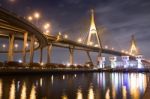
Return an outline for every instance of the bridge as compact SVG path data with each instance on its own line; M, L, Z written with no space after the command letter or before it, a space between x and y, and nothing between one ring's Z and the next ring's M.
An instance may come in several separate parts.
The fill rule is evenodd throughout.
M45 34L38 28L26 19L19 16L5 9L1 8L0 9L0 37L3 38L9 38L9 46L7 51L2 51L1 49L0 53L7 53L8 60L6 61L10 62L15 60L13 60L14 53L22 53L22 62L25 63L26 63L26 53L29 52L30 54L30 63L33 63L34 55L34 51L36 50L40 50L40 58L39 63L42 63L43 57L43 48L47 47L47 64L51 63L51 56L52 48L55 47L60 47L69 49L69 53L70 53L69 57L70 65L73 65L74 63L74 50L80 50L85 51L90 62L93 63L90 54L90 52L97 52L99 58L102 57L102 53L111 54L115 56L128 56L132 59L135 59L138 52L136 46L135 41L133 35L132 38L130 52L130 53L122 51L117 51L113 49L104 48L102 45L101 40L97 31L96 28L94 17L94 12L92 9L91 14L91 24L88 36L85 43L82 43L82 41L76 41L70 40L65 37L60 33L59 34L55 36L51 35L47 35ZM14 42L16 40L24 41L22 43L22 50L19 50L15 51L14 48L15 45ZM145 59L142 60L143 63L148 63L149 65L149 61ZM96 42L91 40L94 35L96 39L93 39L97 41ZM27 48L27 44L28 46L30 45L30 48ZM28 41L30 44L28 45ZM5 45L2 46L5 47Z

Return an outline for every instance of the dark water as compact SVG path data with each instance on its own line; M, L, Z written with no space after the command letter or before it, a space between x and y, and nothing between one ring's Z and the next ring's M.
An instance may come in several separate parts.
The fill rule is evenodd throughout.
M147 83L149 79L148 75L140 73L133 73L127 74L129 73L124 74L120 73L91 73L87 74L80 74L60 75L54 75L32 76L30 75L26 76L22 75L18 76L0 76L0 99L141 99L147 86Z

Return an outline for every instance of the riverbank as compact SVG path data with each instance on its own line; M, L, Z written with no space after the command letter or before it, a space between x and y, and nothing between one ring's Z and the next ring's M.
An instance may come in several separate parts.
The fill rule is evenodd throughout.
M24 69L26 68L23 69L19 68L21 69L17 68L19 69L13 68L10 69L6 68L1 68L0 70L0 74L3 75L3 74L7 75L14 74L69 74L73 73L71 74L78 73L88 73L103 72L107 72L114 73L112 72L125 73L146 73L150 72L150 70L148 69L131 69L133 68L125 69L76 69L66 68L68 69L61 68L53 69L51 68L47 69L49 68L45 68L39 69L40 68L32 69L34 68L30 69L28 68Z
M22 63L11 61L13 62L3 62L5 63L0 62L0 74L7 74L5 75L10 74L61 74L70 73L68 74L73 73L83 73L100 72L118 72L125 73L132 72L130 73L134 72L138 73L145 72L147 73L150 72L150 68L102 68L104 69L96 68L92 67L94 66L80 65L73 65L67 66L63 64L50 63L48 64L31 63L25 64L27 63Z

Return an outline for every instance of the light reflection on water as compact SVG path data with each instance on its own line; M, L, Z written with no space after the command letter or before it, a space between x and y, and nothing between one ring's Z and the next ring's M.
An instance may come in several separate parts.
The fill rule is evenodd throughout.
M27 83L23 82L21 93L21 95L20 99L26 99L26 84Z
M14 98L23 99L141 99L146 89L148 80L149 80L148 74L136 73L90 73L88 74L79 74L53 75L33 76L5 76L1 76L0 79L0 99L16 99Z
M12 85L11 83L10 90L9 99L15 99L15 82L16 81L12 80Z
M88 93L88 99L94 99L94 94L93 87L94 86L90 85Z
M2 80L0 78L0 99L2 99Z
M81 91L80 87L78 90L77 88L77 98L75 99L83 99L82 89Z
M30 99L36 99L36 92L34 84L32 86L30 97Z

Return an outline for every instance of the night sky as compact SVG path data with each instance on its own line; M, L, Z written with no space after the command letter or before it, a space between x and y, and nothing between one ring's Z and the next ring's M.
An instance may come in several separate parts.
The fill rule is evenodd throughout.
M128 50L130 45L131 35L134 34L137 41L137 44L141 54L145 57L149 59L150 56L149 51L150 42L149 44L150 38L149 40L150 35L149 30L150 32L150 0L0 0L0 5L4 8L11 10L11 11L16 13L21 16L26 18L30 15L36 11L40 12L41 16L41 17L38 22L39 22L39 26L42 30L41 25L45 22L50 22L51 26L51 34L53 35L57 35L60 30L63 34L68 34L70 39L72 39L76 40L79 36L82 36L88 33L90 22L90 9L94 9L95 11L95 19L98 31L102 28L106 29L105 30L103 34L99 34L101 35L102 43L104 45L108 45L109 47L113 47L117 50L119 50L123 49ZM57 62L67 62L68 58L68 49L56 48L55 49L54 47L52 60L55 62L57 59ZM80 52L76 51L75 54L75 61L81 63L85 62L86 56L85 52ZM95 52L94 54L93 52L92 57L96 56ZM44 50L44 55L46 54Z

